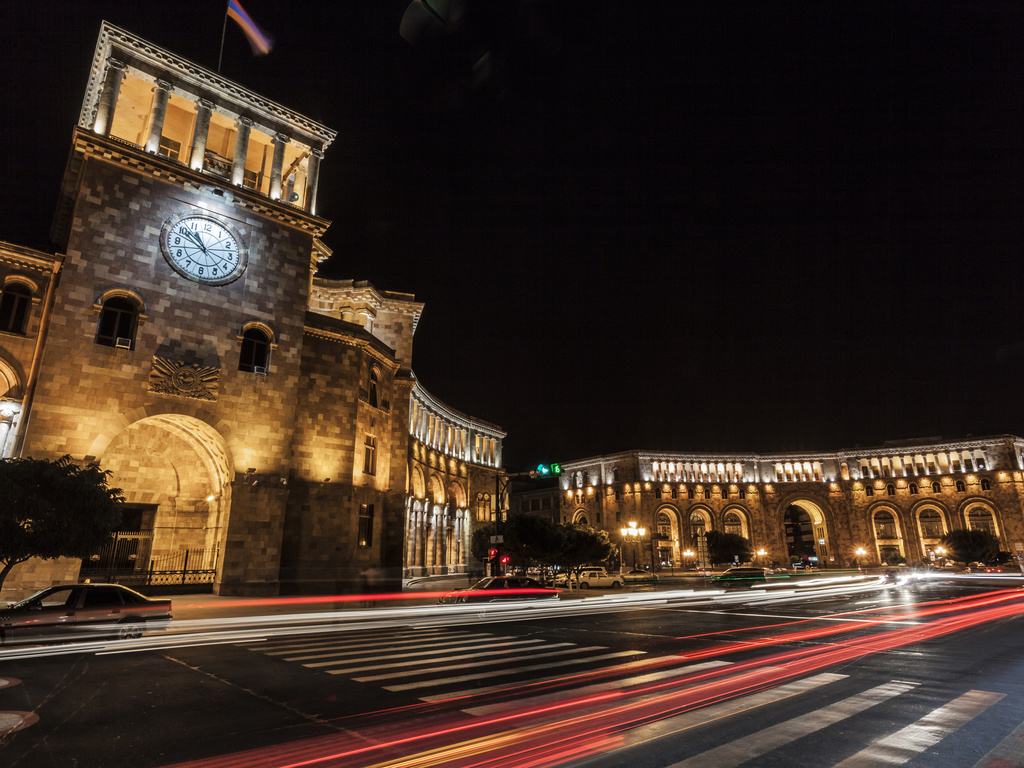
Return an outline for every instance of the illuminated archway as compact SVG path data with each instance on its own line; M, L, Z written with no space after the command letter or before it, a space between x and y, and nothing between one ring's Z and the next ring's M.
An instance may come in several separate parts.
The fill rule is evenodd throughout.
M804 495L794 495L783 499L779 506L781 512L780 527L782 531L787 556L790 562L802 561L822 567L827 567L835 562L836 556L831 547L833 525L830 521L831 511L824 502Z
M137 553L136 567L168 570L167 564L174 563L183 551L189 551L189 568L221 568L219 551L226 533L231 506L231 483L234 478L234 461L224 436L206 422L192 416L165 413L145 417L131 423L106 443L102 451L96 454L102 469L112 472L111 485L122 489L125 496L125 516L122 526L123 531L151 532L150 547Z
M681 562L680 551L680 543L683 539L680 512L674 505L664 504L656 510L654 517L654 526L653 531L655 560L661 567L672 569Z

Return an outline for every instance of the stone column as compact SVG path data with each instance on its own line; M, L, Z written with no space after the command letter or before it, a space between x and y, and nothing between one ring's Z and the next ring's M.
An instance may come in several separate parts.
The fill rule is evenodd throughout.
M274 149L270 179L269 195L272 200L280 200L282 195L282 174L285 146L290 140L288 136L279 133L274 136Z
M159 151L159 146L162 135L162 128L165 120L167 104L172 83L158 79L153 89L155 94L153 103L149 136L145 145L145 150L156 155Z
M13 426L15 413L13 409L6 408L0 409L0 458L8 458L8 453L5 447Z
M245 117L239 117L236 123L236 136L230 182L236 186L242 186L244 182L244 175L250 132L254 121Z
M306 211L313 215L316 215L316 202L320 162L324 155L323 151L313 148L308 163L307 184L306 188L305 203Z
M126 64L118 60L112 58L108 60L107 67L97 106L97 112L93 128L94 132L103 136L109 136L121 84L126 74Z
M211 120L212 111L214 103L205 99L200 99L196 105L197 114L189 165L193 171L202 171L204 166L204 158Z

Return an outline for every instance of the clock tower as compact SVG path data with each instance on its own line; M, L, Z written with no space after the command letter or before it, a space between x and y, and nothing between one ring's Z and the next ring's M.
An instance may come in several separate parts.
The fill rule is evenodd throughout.
M332 130L110 24L103 23L62 186L52 234L64 260L33 390L27 398L20 454L40 458L69 454L78 461L98 461L127 496L123 530L140 532L130 556L169 566L182 550L207 559L216 572L215 590L223 594L277 594L290 474L294 468L296 409L301 400L303 336L313 271L326 252L318 239L329 225L315 212L320 161L336 134Z

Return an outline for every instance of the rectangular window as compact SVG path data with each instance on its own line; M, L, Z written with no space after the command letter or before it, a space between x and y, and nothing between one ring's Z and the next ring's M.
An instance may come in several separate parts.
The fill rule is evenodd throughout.
M374 510L372 504L361 504L358 523L359 527L358 532L358 546L363 548L372 546L373 530L373 514Z
M376 475L376 438L371 435L366 435L364 446L364 474Z

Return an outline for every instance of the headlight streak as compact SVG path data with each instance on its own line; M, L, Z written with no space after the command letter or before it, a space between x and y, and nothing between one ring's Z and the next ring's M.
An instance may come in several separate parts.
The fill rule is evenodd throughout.
M540 707L517 708L504 713L439 727L434 722L395 739L393 723L379 726L380 733L363 732L355 736L337 735L188 763L189 768L222 768L245 765L249 768L287 768L367 766L376 754L374 768L417 768L440 765L462 768L519 768L557 765L622 745L620 734L646 723L659 722L696 708L777 686L784 681L861 658L1024 613L1024 594L1017 590L1007 593L995 593L961 601L939 601L917 614L932 616L930 623L870 633L826 646L819 645L787 650L676 680L587 696L572 697ZM686 661L750 649L747 642L685 654ZM867 626L859 624L826 629L865 632ZM778 642L810 637L814 633L792 633ZM424 750L415 755L407 754L412 747ZM387 758L389 752L403 757Z

